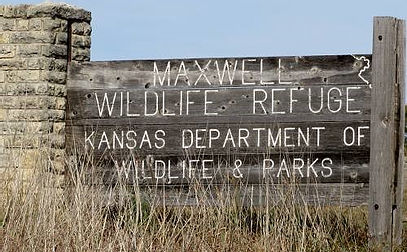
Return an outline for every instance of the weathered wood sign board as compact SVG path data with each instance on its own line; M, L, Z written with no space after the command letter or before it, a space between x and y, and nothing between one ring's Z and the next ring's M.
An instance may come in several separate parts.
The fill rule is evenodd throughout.
M211 192L220 186L233 185L250 203L260 204L268 197L276 199L276 195L272 193L267 196L265 186L273 192L296 185L296 192L303 196L298 198L307 202L337 203L355 205L366 203L368 198L371 73L371 55L339 55L334 56L190 59L94 62L70 65L68 80L67 136L74 141L67 141L69 149L85 148L83 153L92 153L104 183L112 183L119 176L125 176L128 183L136 183L142 186L151 186L164 190L168 202L180 200L177 189L188 190L198 182ZM182 203L194 202L194 196L189 196Z
M299 57L267 57L152 60L93 62L79 64L71 62L68 69L67 152L96 168L89 171L89 183L101 183L105 185L128 184L144 193L147 198L165 205L206 204L224 204L265 205L292 202L317 204L368 205L369 235L371 243L382 243L384 250L391 250L394 244L401 244L402 217L405 110L405 21L390 17L374 17L372 55L342 55Z

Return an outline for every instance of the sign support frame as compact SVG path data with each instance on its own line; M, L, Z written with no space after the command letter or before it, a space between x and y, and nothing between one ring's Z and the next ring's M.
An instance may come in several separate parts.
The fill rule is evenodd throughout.
M404 156L404 130L405 124L404 103L405 81L405 21L392 17L374 17L372 65L372 77L370 151L370 167L368 220L369 228L370 244L383 246L390 249L401 243L402 229L403 174Z

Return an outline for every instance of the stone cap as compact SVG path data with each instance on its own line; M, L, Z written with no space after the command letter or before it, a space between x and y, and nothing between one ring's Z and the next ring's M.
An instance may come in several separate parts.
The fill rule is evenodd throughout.
M17 5L0 5L0 17L2 16L8 18L21 18L44 17L56 17L68 20L77 20L87 22L91 22L91 12L65 3L40 3L42 4L30 5L25 4Z

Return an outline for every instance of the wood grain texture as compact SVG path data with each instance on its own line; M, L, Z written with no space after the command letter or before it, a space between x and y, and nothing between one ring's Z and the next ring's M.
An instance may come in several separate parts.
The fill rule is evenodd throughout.
M66 117L74 122L84 119L118 118L135 118L142 123L157 123L158 119L164 122L168 120L177 121L202 120L215 120L219 121L223 119L234 118L241 116L249 116L253 120L261 120L265 118L269 120L285 121L294 118L298 121L307 121L311 118L317 118L314 120L327 121L337 120L341 118L347 120L369 119L370 113L370 87L357 83L352 85L343 85L339 86L323 85L308 87L301 87L276 85L264 87L260 86L242 87L224 87L207 89L189 88L195 92L188 95L190 101L195 103L187 106L186 101L187 91L179 88L174 88L164 91L156 91L158 96L158 113L153 116L145 116L145 108L147 104L147 113L154 113L157 109L155 94L147 92L147 100L145 90L140 90L117 88L111 88L103 90L93 89L72 90L68 88L69 108ZM212 103L206 107L207 113L216 113L216 115L205 115L205 90L216 91L216 93L210 93L207 99ZM100 113L105 92L109 100L109 105L113 107L111 115L108 112L107 106L103 106L104 110ZM267 98L262 104L253 102ZM347 97L353 100L347 103ZM360 113L348 112L360 110ZM290 96L294 101L290 103ZM274 91L274 100L272 97Z
M243 194L251 190L250 204L262 204L269 199L278 200L282 193L295 184L299 184L298 199L303 198L305 203L315 202L317 195L322 196L324 203L333 202L348 205L357 205L366 202L367 184L369 180L369 128L361 130L363 136L359 145L346 146L343 141L343 132L346 127L369 127L371 90L367 82L371 83L370 55L338 55L334 56L193 59L92 62L79 64L71 62L68 71L67 149L71 152L86 153L90 151L95 170L85 172L93 183L114 184L121 179L114 161L165 160L173 164L172 175L181 177L180 160L203 159L214 159L215 174L209 179L203 178L198 168L197 177L171 179L167 178L140 180L133 170L125 174L125 183L138 184L147 188L157 184L163 190L158 195L164 196L165 202L171 204L190 204L193 200L182 193L184 189L192 187L197 180L201 186L217 188L232 185ZM143 146L130 150L126 147L112 148L113 134L134 131L139 136L145 131L153 134L158 130L165 131L166 146L162 148ZM273 133L280 129L289 129L288 144L273 146L268 144L267 135L257 139L255 128L271 129ZM188 129L195 133L198 128L202 134L201 147L181 148L182 129ZM307 172L306 164L302 171L294 170L292 162L294 158L302 158L306 163L318 159L308 176L301 176ZM153 116L146 116L144 109L146 105L150 106L156 102L145 98L147 93L157 94L159 111ZM235 146L230 141L224 145L225 134L230 129L231 135L238 136L241 129L243 133L250 132L247 143L235 138ZM268 177L264 177L261 165L265 157L274 160L276 168L267 172ZM298 143L298 127L304 132L311 128L310 144ZM332 158L332 176L325 177L321 174L327 171L320 162L325 158ZM206 90L218 90L211 94L208 111L217 115L204 114L205 102L203 94ZM241 180L233 177L233 162L242 159L240 170L244 176ZM208 147L208 133L209 129L217 129L222 135ZM105 109L102 113L97 103L101 104L105 93L109 99L109 106L113 107L111 114ZM262 103L264 109L257 104L253 110L254 89L260 90L257 97L269 97ZM94 132L92 143L96 148L84 148L85 133ZM289 176L281 176L279 169L283 159L287 162ZM186 113L185 93L189 90L196 91L189 96L193 102ZM325 127L318 144L312 127ZM105 142L98 146L103 132L111 139L108 147ZM233 70L233 78L229 79L228 73L224 74L225 66ZM278 187L265 190L264 185L269 186L271 180ZM171 73L166 77L164 71L168 65ZM322 99L322 109L315 113L311 111L319 107ZM321 192L310 190L312 184ZM177 195L177 188L181 188L181 195ZM154 67L161 72L154 74ZM154 175L150 170L146 177Z
M237 184L241 185L250 184L275 183L273 184L296 183L304 184L309 183L369 183L369 158L368 153L359 153L355 152L349 153L344 152L331 154L324 153L270 154L244 154L183 156L185 157L162 155L142 157L132 154L111 157L106 155L98 157L88 156L83 158L96 165L91 169L82 170L89 184L107 184L112 185L120 181L126 184L137 184L141 186L160 184L166 186L189 184L196 181L203 185ZM236 160L242 160L238 172L235 170ZM355 158L348 158L353 154ZM203 159L206 162L203 167Z
M194 83L198 78L201 72L195 63L195 61L202 67L211 61L205 72L206 75L213 86L219 86L219 76L214 62L218 60L219 70L223 71L225 60L232 64L230 69L234 70L233 63L237 62L237 68L231 85L229 81L224 81L223 86L232 86L241 85L242 81L242 60L255 59L254 63L246 61L245 65L247 70L251 70L252 74L247 75L247 81L252 82L259 83L261 78L266 82L273 82L278 83L280 68L280 81L288 82L289 81L299 85L344 84L360 83L361 80L358 74L363 67L367 64L364 60L358 60L350 55L331 55L333 56L275 57L263 57L263 76L259 75L260 67L260 58L228 58L194 59L145 60L133 61L118 61L78 63L71 62L69 69L69 80L75 80L69 83L69 89L79 89L88 88L92 89L117 88L145 89L147 87L151 89L161 89L162 87L153 85L154 81L154 62L156 62L159 70L164 71L167 65L168 61L171 61L171 83L173 83L179 68L180 63L184 61L190 81ZM205 78L200 78L196 87L209 87ZM368 80L371 81L371 70L367 69L362 75ZM187 87L188 85L180 81L178 85L181 87ZM367 59L371 59L371 55L364 55ZM223 80L228 80L226 75Z
M276 205L282 205L286 204L290 206L294 204L305 205L323 206L330 205L355 206L366 205L368 200L368 185L363 183L357 184L317 184L311 183L300 185L283 185L267 184L257 185L255 184L237 187L221 185L213 186L192 185L187 187L173 187L170 191L168 188L155 186L142 190L145 199L160 205L190 205L194 206L205 205L230 205L253 206Z
M396 150L398 149L396 164L395 202L396 209L394 209L393 232L393 243L397 244L401 244L402 240L403 224L402 226L403 213L402 208L403 204L404 186L404 148L405 116L405 71L406 63L405 65L406 51L406 37L405 33L406 27L405 20L397 20L397 52L396 50L397 58L397 66L396 81L398 89L398 115L399 119L398 124L398 131L396 136L398 143Z
M85 136L90 137L85 146L90 150L94 150L94 154L104 152L106 148L111 154L128 150L139 155L155 155L159 154L176 155L194 154L261 153L269 153L273 154L286 152L295 153L333 153L341 151L350 151L368 152L370 142L369 137L369 121L333 122L324 122L256 123L247 123L234 124L230 123L194 124L179 124L147 125L134 119L122 125L97 124L93 125L77 125L69 127L66 135L69 140L67 144L71 147L74 142L77 148L85 144ZM360 138L352 139L353 132L350 128L354 129L355 135L359 126ZM158 134L165 142L155 139L155 133L161 130L166 134ZM344 142L344 132L346 128L346 143L354 141L354 145L348 147ZM146 133L151 141L141 141ZM215 129L219 131L219 137L215 139L218 134ZM104 123L110 123L106 119Z
M398 176L401 172L398 167L400 150L401 136L399 132L404 125L400 125L403 120L401 114L401 96L400 91L404 90L404 83L399 83L398 75L399 67L404 65L404 56L398 57L397 52L404 54L403 50L397 38L404 35L404 30L399 30L399 22L396 18L388 17L374 17L372 77L373 89L372 87L371 112L371 138L370 161L371 166L370 183L369 224L369 231L372 238L371 242L384 244L387 248L391 248L401 234L397 234L401 228L394 229L394 225L402 225L397 223L402 220L394 218L401 215L395 213L400 209L397 204L401 197L397 195L397 184Z

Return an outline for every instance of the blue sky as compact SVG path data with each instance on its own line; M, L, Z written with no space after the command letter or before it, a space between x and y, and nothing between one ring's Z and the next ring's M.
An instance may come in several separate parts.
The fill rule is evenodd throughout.
M394 16L407 19L407 0L362 0L356 1L342 0L338 1L320 0L293 1L239 0L126 0L66 0L64 2L92 11L92 60L137 59L168 58L201 57L273 56L341 54L360 53L371 53L372 43L372 16ZM2 4L40 3L44 1L21 1L1 0Z

